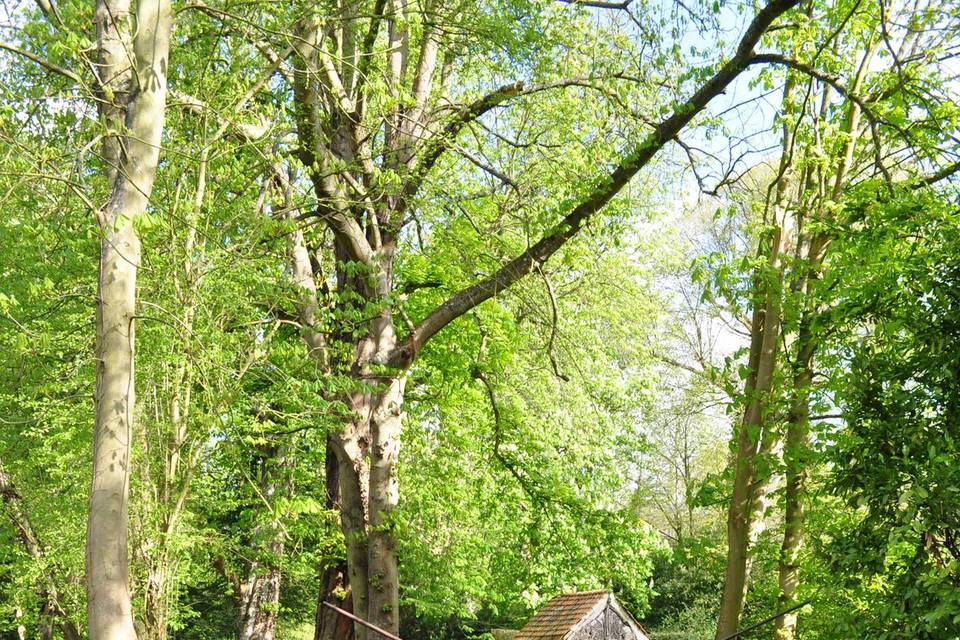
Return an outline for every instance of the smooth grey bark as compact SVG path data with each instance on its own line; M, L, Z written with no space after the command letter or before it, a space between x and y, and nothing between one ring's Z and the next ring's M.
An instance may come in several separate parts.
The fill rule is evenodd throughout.
M108 132L102 145L106 171L112 189L110 199L97 216L102 237L97 300L95 421L93 455L93 477L89 505L86 548L86 578L89 640L131 640L135 638L129 582L127 531L130 451L134 405L134 329L137 271L140 261L140 243L133 221L146 210L156 172L166 99L166 83L171 25L170 0L141 0L138 4L134 37L128 0L99 0L96 13L99 58L97 68L101 115Z
M106 228L101 246L101 281L98 293L96 427L94 438L94 467L89 509L86 551L88 610L91 638L99 640L127 640L135 637L129 588L127 534L130 445L133 411L133 355L136 272L140 257L139 241L130 222L124 222L119 231Z

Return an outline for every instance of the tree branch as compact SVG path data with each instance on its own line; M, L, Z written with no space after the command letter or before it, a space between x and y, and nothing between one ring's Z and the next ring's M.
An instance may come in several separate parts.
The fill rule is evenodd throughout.
M744 34L733 57L727 62L683 104L676 107L672 115L662 122L640 143L634 147L611 173L593 177L590 193L536 243L504 265L489 277L463 289L438 306L423 319L405 342L390 353L389 364L400 367L409 366L425 343L448 324L479 304L495 296L541 265L579 232L595 213L599 211L671 140L715 97L723 92L737 76L755 61L752 51L769 26L780 16L798 4L800 0L771 0L755 17ZM464 122L471 113L481 113L507 98L501 96L493 103L475 103L473 110L466 110L456 122ZM523 89L519 83L502 88L503 94L516 95Z
M882 162L878 129L881 120L871 108L866 100L844 85L835 77L823 72L808 64L779 54L765 53L754 55L751 64L776 64L788 67L805 74L833 87L837 92L860 108L867 118L871 134L874 140L875 163L892 189L893 180L888 170ZM910 137L907 131L888 122L882 123L894 129L909 142Z
M357 107L356 120L361 122L365 103L364 86L367 80L374 57L373 48L377 38L385 9L386 0L376 0L370 24L363 40L357 72L357 82L354 91Z
M935 173L921 179L919 183L915 186L919 187L932 185L942 180L947 179L960 172L960 162L956 162L945 167Z
M500 180L503 184L519 192L521 187L511 177L475 156L466 149L456 146L456 152L476 167Z
M289 56L289 51L278 54L266 40L257 36L257 30L262 29L254 22L230 13L222 9L210 6L203 0L195 0L183 6L177 11L197 10L218 20L226 27L251 43L269 63L276 66L277 71L292 87L293 83L293 77L287 70L283 69L282 64ZM227 23L227 19L240 23L242 27L230 27Z
M614 2L599 0L558 0L559 2L573 5L604 9L626 10L629 7L631 0L625 0L618 2Z
M569 382L570 378L561 372L555 353L555 343L559 322L559 316L557 300L551 283L547 275L539 266L537 270L540 275L544 283L546 291L548 295L551 307L551 330L547 349L547 353L554 373L557 377L565 382Z
M517 466L504 455L501 450L502 436L502 419L501 414L493 386L477 365L473 372L473 377L482 383L486 391L492 409L494 421L494 436L493 453L494 457L502 466L508 470L529 498L538 503L546 502L546 496L536 487L529 480L525 475L521 474Z
M849 89L836 77L821 71L809 64L776 53L764 53L754 55L749 59L748 65L761 64L772 64L784 66L798 71L833 87L836 91L859 107L873 124L879 123L879 118L873 111L865 99L857 95Z
M48 19L52 19L55 23L55 27L61 27L63 24L63 18L56 4L50 0L36 0L36 3L41 10Z
M69 70L53 63L30 52L9 44L0 42L0 49L6 50L26 58L36 63L47 70L54 72L78 84L83 84L80 76Z
M420 158L413 168L404 186L402 193L404 201L409 201L418 191L425 178L442 155L454 146L457 137L464 127L494 108L515 97L524 96L554 89L578 86L596 88L595 83L602 78L590 77L576 77L526 86L523 80L502 86L461 108L443 127L438 133L430 137L420 154ZM628 78L623 74L614 74L607 79Z

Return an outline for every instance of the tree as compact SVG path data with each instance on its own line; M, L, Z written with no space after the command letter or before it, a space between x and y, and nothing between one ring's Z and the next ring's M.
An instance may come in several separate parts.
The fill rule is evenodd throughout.
M40 563L44 563L44 550L28 517L20 496L8 472L0 464L0 494L3 498L5 509L16 531L17 537L29 555ZM42 615L44 619L41 625L43 638L52 638L54 624L59 627L66 640L77 640L81 637L76 625L63 609L59 596L58 577L54 569L47 567L41 577L41 583L38 588L39 594L42 601Z
M896 30L887 23L897 13L892 10L878 14L853 7L827 39L849 43L845 50L859 52L840 61L824 56L826 43L810 42L800 31L790 36L795 58L760 54L760 58L787 68L781 117L781 142L779 166L761 203L763 212L760 245L750 293L753 312L752 337L742 397L743 419L739 431L728 525L729 555L717 639L731 635L738 626L747 591L752 547L764 526L765 506L780 466L778 449L785 438L784 460L786 517L780 567L780 609L795 604L799 569L797 558L802 540L804 487L808 457L809 409L814 357L824 327L816 320L822 308L817 287L823 258L838 233L833 213L851 184L870 174L892 181L887 165L897 159L900 172L928 157L943 162L940 151L899 126L900 91L922 94L929 90L923 81L911 88L912 78L937 71L906 71L907 66L928 64L921 58L900 59L905 51L915 51L923 37L916 25ZM791 638L795 635L796 613L777 619L777 637ZM921 120L915 129L928 128L933 140L944 134L935 121ZM814 63L823 60L829 71L798 59L809 49ZM876 64L880 51L889 51L889 66ZM818 7L808 4L805 13L811 17ZM932 107L941 97L931 95L928 107ZM936 47L940 36L933 36L929 46ZM868 87L893 87L869 93Z
M459 636L521 621L551 594L569 589L611 588L640 616L661 588L659 624L711 625L722 556L718 516L729 486L727 579L717 634L801 600L828 579L829 534L850 543L852 531L875 537L882 526L912 536L883 506L902 488L864 473L849 482L829 466L832 443L898 441L916 425L870 408L899 380L898 411L921 405L910 378L884 353L903 347L930 352L915 364L926 394L949 396L949 382L926 372L935 352L928 335L903 338L906 315L862 313L860 251L887 251L906 267L915 229L903 222L881 242L863 231L871 199L901 214L957 169L950 141L958 119L943 59L952 57L956 15L922 6L771 1L728 43L732 7L493 0L478 3L393 0L305 3L189 2L168 18L168 4L103 2L99 7L18 3L0 32L0 201L8 211L0 230L0 413L6 513L0 530L0 606L21 635L83 625L81 521L90 518L88 623L146 639L310 636L323 640L373 635L322 606L329 601L403 636ZM917 560L881 571L846 560L845 599L869 593L870 580L895 580L906 592L951 584L951 523L932 506L918 518L928 539ZM952 605L920 623L912 610L929 602L909 594L902 612L877 596L860 627L943 631ZM687 245L684 211L663 213L691 198L676 162L689 167L711 210ZM720 416L699 416L726 391L737 416L731 464L723 471ZM663 282L665 255L709 253L690 270L671 261L669 278L695 276L693 283ZM758 107L755 135L735 116L776 92L780 106ZM848 375L871 367L885 378L869 389ZM89 421L96 421L96 469L88 470ZM847 502L875 495L869 522ZM796 636L795 615L776 622L780 638ZM939 274L927 289L948 290L949 275ZM925 472L899 461L901 479ZM83 35L98 15L97 42ZM751 347L731 354L741 333Z
M429 340L447 325L541 267L588 223L626 184L718 94L752 62L753 49L770 25L796 3L788 1L774 1L762 9L748 27L733 57L626 153L613 169L590 180L571 205L561 206L543 236L484 278L447 298L401 334L395 325L395 263L405 215L431 169L465 126L517 94L545 90L549 85L526 87L521 83L507 84L455 111L453 116L433 125L425 117L437 95L432 82L438 63L439 37L426 22L419 43L411 40L414 16L402 14L399 4L378 4L363 39L355 30L356 21L345 21L331 40L345 47L335 53L323 47L321 23L309 14L299 19L295 87L300 159L309 171L318 202L317 216L334 234L338 290L345 312L373 318L337 338L349 346L334 351L334 368L350 372L357 388L339 399L347 408L345 427L333 436L331 448L337 457L341 510L354 608L375 625L395 633L399 624L397 557L391 521L398 497L396 469L407 372ZM381 20L387 24L386 82L387 108L383 115L383 149L372 152L368 107L378 106L369 92L368 76ZM418 50L418 59L408 61L408 52Z
M92 640L127 640L135 637L129 590L127 528L130 451L134 414L134 324L136 313L136 277L140 259L140 241L134 226L137 217L146 210L157 167L166 96L171 23L170 6L168 0L144 0L137 4L135 33L128 1L98 1L95 19L98 35L96 73L100 113L106 130L102 150L106 177L112 188L110 201L96 214L102 233L98 292L96 418L93 454L93 473L87 534L87 597L89 632Z
M958 558L954 501L955 466L949 461L956 445L957 377L956 349L951 346L957 335L956 260L957 229L954 197L903 186L892 193L865 183L844 211L845 221L860 228L858 235L839 241L829 266L838 269L829 278L856 276L856 284L839 291L830 315L847 337L841 356L852 364L837 381L846 423L832 431L829 458L833 465L826 481L828 488L844 501L851 515L849 522L838 521L830 530L832 540L825 549L831 570L842 577L843 601L850 603L866 590L874 592L866 605L853 605L837 615L843 626L883 638L901 637L946 638L958 632L956 591Z

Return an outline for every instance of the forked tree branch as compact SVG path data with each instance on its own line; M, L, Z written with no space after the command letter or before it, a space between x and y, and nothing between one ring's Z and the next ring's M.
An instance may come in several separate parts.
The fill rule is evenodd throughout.
M448 324L479 304L497 295L540 266L581 230L589 220L623 189L626 184L715 97L723 92L737 76L754 62L753 49L767 30L778 17L799 4L799 0L771 0L754 18L743 35L734 55L684 103L675 108L674 112L628 153L611 173L593 177L590 193L567 214L534 245L508 262L487 278L463 289L439 305L421 321L402 344L389 354L388 364L397 367L408 367L425 343ZM515 96L523 86L513 85L504 88L504 92Z
M454 147L457 136L469 124L493 109L516 97L525 96L560 88L575 87L596 88L596 81L604 79L625 79L629 77L624 74L615 74L603 77L573 77L549 82L527 85L522 81L506 84L462 107L443 127L439 132L430 137L419 154L419 158L408 176L402 191L404 202L408 202L415 196L426 177L443 154Z

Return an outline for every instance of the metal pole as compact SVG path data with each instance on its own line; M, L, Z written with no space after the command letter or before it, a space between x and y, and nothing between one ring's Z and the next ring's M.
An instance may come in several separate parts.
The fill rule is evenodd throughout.
M378 633L391 640L402 640L401 638L376 626L358 617L351 613L328 602L324 601L321 604L348 618L363 626L364 626Z
M731 635L725 637L721 640L732 640L758 628L786 614L803 607L812 602L812 599L808 599L773 615L743 629L737 631Z

